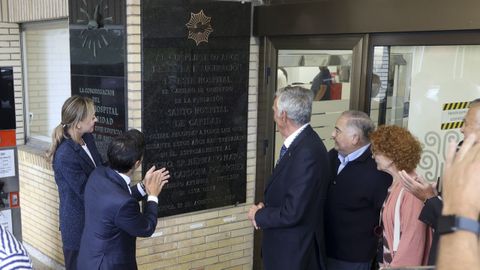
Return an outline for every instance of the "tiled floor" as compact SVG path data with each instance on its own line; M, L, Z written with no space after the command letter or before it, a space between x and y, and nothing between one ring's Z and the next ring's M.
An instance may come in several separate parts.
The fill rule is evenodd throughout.
M32 259L33 267L34 270L53 270L53 268L48 267L39 261L34 258L30 258Z

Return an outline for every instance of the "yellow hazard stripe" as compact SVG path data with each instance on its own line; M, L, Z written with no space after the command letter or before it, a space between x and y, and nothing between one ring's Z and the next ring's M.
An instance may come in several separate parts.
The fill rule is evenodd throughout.
M449 110L453 110L464 109L468 107L469 103L470 102L456 102L452 103L445 103L443 106L443 111Z
M464 122L462 121L458 121L456 122L442 123L441 126L441 130L455 129L460 128L463 126Z

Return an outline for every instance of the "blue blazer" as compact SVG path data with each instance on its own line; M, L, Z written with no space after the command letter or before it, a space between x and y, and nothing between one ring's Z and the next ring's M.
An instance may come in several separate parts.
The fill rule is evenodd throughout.
M325 146L317 134L311 127L307 126L297 137L290 146L285 154L274 169L264 194L265 198L264 202L265 208L258 210L255 216L256 223L263 230L262 251L264 266L266 270L288 270L325 269L325 259L323 218L327 187L330 177L329 162Z
M157 222L157 203L148 201L142 215L138 201L143 197L135 186L131 188L131 195L125 181L117 172L107 167L99 167L91 174L85 190L85 226L82 237L77 266L79 270L113 269L112 270L120 269L124 270L137 269L136 258L136 237L149 237L154 233Z
M80 246L81 232L82 234L84 223L84 191L87 180L91 172L95 169L95 164L99 166L102 165L102 159L96 147L92 133L87 133L82 137L85 142L95 162L94 164L88 155L79 144L70 139L63 139L55 152L53 160L53 167L55 180L58 187L60 200L59 213L60 229L62 237L63 247L72 250L78 250Z

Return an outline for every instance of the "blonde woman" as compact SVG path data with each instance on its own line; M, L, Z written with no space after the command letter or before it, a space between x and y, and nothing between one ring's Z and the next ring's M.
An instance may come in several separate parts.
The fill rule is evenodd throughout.
M431 244L431 229L422 222L417 219L423 206L423 202L403 188L401 181L400 171L404 170L413 177L417 176L415 170L420 160L422 149L419 141L406 129L398 126L381 126L370 135L373 156L377 164L377 169L392 175L393 181L386 199L382 210L383 244L384 248L383 253L383 265L393 267L426 265Z
M72 96L65 101L62 107L61 118L61 122L54 130L52 136L52 144L50 149L47 154L52 163L54 172L55 180L58 187L60 202L59 212L60 218L60 229L62 237L65 266L67 270L76 269L77 260L81 237L84 226L84 191L87 180L91 172L98 166L102 165L102 159L96 147L92 133L97 119L95 115L95 110L93 102L90 98L78 96Z

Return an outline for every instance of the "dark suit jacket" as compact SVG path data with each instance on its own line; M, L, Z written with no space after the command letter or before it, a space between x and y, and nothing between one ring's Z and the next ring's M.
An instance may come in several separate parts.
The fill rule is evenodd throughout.
M60 204L59 208L60 228L62 237L63 247L72 250L78 250L80 247L81 234L83 230L84 222L84 191L87 180L90 174L96 167L88 155L79 144L70 139L64 139L59 145L54 155L53 161L54 177L59 190ZM95 145L94 139L92 134L86 133L83 138L97 166L102 165L102 159Z
M437 197L434 197L426 201L425 205L420 213L419 220L430 226L434 229L432 240L432 244L429 255L428 264L431 265L435 265L436 261L436 257L438 248L439 235L437 230L437 226L438 218L440 217L443 206L443 202Z
M125 180L115 171L106 167L99 167L91 174L85 190L85 223L77 265L79 270L113 269L112 270L120 269L124 270L137 269L136 258L136 237L148 237L154 233L157 222L157 203L148 201L142 215L138 202L142 197L135 186L131 188L133 194L130 194Z
M377 170L377 166L369 147L356 159L348 163L337 176L337 173L340 162L338 158L338 152L334 149L330 150L329 155L333 179L328 189L325 214L326 244L326 249L328 257L344 261L361 263L364 262L370 262L375 257L378 245L378 239L374 233L374 228L379 225L379 217L382 206L387 194L388 189L392 182L392 178L389 174Z
M323 227L323 211L329 177L329 163L326 149L320 138L311 127L307 126L297 137L290 146L285 154L273 171L271 178L265 190L265 208L258 210L255 216L256 223L263 231L262 253L265 270L292 270L325 269L325 257Z

